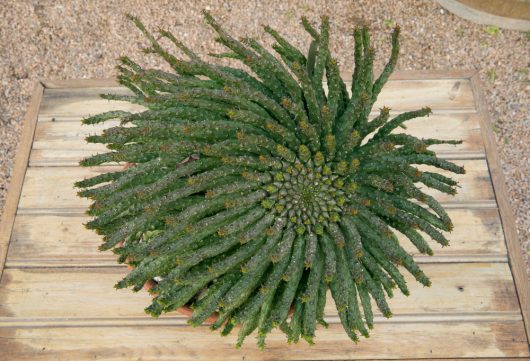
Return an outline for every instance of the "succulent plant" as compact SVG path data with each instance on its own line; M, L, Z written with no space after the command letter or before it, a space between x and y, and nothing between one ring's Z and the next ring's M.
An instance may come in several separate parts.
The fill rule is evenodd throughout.
M324 308L329 287L345 332L355 342L373 326L372 299L385 317L392 316L385 297L392 297L395 286L406 295L410 293L398 266L402 266L426 287L431 282L397 240L396 231L404 235L422 254L433 254L424 237L430 237L443 246L449 242L441 231L451 231L452 222L438 201L421 189L426 187L455 195L457 183L445 175L416 168L423 164L461 175L465 169L436 156L429 146L443 143L456 144L460 142L423 139L393 131L412 118L431 114L429 107L392 116L386 106L374 117L370 116L374 103L397 63L399 27L393 29L391 57L377 79L373 72L374 52L367 27L354 29L355 61L350 93L340 75L337 62L329 52L329 18L323 17L318 31L303 17L302 24L313 39L306 56L268 25L264 30L274 38L274 55L252 38L237 40L228 34L207 11L203 15L229 52L212 55L241 62L244 69L206 62L164 29L158 32L190 59L184 60L169 53L136 17L128 16L150 41L144 52L161 56L172 67L172 72L143 68L128 57L120 58L118 81L132 91L131 95L102 94L105 99L126 101L146 107L140 112L111 111L84 119L86 125L119 118L120 123L86 139L90 142L106 144L110 152L93 155L81 161L83 167L115 162L128 162L134 166L76 182L80 195L94 200L87 213L95 217L85 225L105 237L100 250L113 250L122 262L135 266L115 287L132 287L136 292L149 280L156 279L153 302L145 310L154 317L187 305L193 309L189 324L200 325L212 314L219 315L210 328L223 328L223 336L239 325L237 347L257 328L259 346L263 348L266 335L276 326L286 333L290 343L302 338L313 344L317 322L325 326Z

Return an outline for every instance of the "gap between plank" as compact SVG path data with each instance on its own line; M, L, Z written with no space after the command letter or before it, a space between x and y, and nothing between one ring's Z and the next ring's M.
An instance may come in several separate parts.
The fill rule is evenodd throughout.
M5 269L33 269L46 268L59 269L102 268L125 268L125 266L115 262L117 258L89 259L77 258L67 259L28 259L6 260ZM440 264L469 263L508 263L507 255L497 254L489 255L459 255L437 256L422 256L424 255L413 256L414 260L421 264ZM75 266L71 265L75 262Z
M486 156L485 152L475 151L456 151L452 152L437 152L437 157L438 155L441 159L452 160L471 160L486 159ZM39 167L79 167L79 161L32 161L30 157L29 166L33 168ZM44 150L43 148L38 150ZM104 151L99 152L103 153Z
M19 208L16 215L42 215L75 216L84 216L87 208ZM440 204L447 209L484 209L497 208L497 203L493 200L484 200L486 201L476 200L478 201L464 202L444 202Z
M187 322L190 317L183 315L172 315L156 319L148 317L100 318L53 318L15 319L7 317L0 318L0 328L71 327L119 327L142 326L189 326ZM516 312L487 312L482 313L444 313L422 314L406 314L394 315L388 319L381 315L374 315L374 323L396 323L400 324L409 323L466 323L471 322L475 323L480 322L518 322L522 321L522 317L520 313ZM340 320L339 316L328 316L323 318L330 324L340 324Z
M72 265L73 262L77 262L79 260L75 259L67 264L56 264L59 262L64 262L64 260L45 260L40 263L38 261L34 264L24 264L23 261L6 262L5 269L58 270L62 270L105 269L127 269L125 265L117 263L116 260L100 261L88 262L84 264L80 262L78 264ZM414 260L420 265L435 264L480 264L503 263L508 263L507 255L475 256L466 256L413 256Z

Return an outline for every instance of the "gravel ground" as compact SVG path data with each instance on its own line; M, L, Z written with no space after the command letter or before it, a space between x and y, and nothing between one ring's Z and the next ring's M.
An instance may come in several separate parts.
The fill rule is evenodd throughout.
M478 69L483 82L513 210L516 217L521 248L530 271L530 126L529 118L530 66L530 33L490 28L461 19L444 10L434 1L387 1L383 0L327 1L189 1L94 1L68 0L56 1L2 0L0 6L0 208L2 209L7 191L22 118L26 110L34 83L39 79L60 78L101 78L114 76L116 59L120 54L128 54L140 59L143 55L137 50L146 42L123 15L123 11L130 11L141 18L150 29L167 28L201 55L221 48L214 43L211 31L205 26L200 15L201 8L210 9L230 31L264 40L260 24L269 24L278 29L298 46L306 47L309 39L297 21L303 14L316 22L320 14L329 14L332 22L332 49L344 69L351 69L353 42L351 31L355 24L364 21L372 25L374 46L379 50L376 68L381 69L388 53L390 28L396 23L402 27L400 69L442 69L457 68ZM158 59L150 58L144 64L160 66Z

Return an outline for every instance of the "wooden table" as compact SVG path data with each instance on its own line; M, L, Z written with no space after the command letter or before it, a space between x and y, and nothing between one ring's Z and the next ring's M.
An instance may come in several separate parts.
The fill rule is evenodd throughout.
M395 316L388 321L377 314L372 336L356 345L349 341L338 321L332 302L327 306L329 329L318 329L315 347L304 343L288 346L282 333L274 332L268 339L266 352L258 351L252 336L240 350L234 349L234 336L223 338L204 327L194 328L186 325L186 318L176 313L153 319L144 314L143 309L149 302L149 295L143 291L135 294L127 290L116 291L112 286L127 270L116 264L113 254L97 252L99 237L84 228L86 201L77 197L72 182L115 167L110 166L88 169L77 167L79 159L100 150L97 146L85 144L83 137L101 130L103 126L80 126L81 117L112 109L140 109L127 103L102 101L97 94L108 91L122 93L127 91L108 80L47 81L37 85L27 114L0 230L0 338L0 360L82 360L89 359L130 360L231 360L410 359L454 359L458 358L505 359L526 358L530 356L528 343L530 308L529 288L488 118L477 75L468 71L406 72L395 74L383 92L374 110L386 104L394 113L430 105L435 113L429 118L410 122L409 131L420 136L465 140L461 146L437 146L440 155L466 167L467 175L457 177L461 183L460 193L453 198L438 194L454 221L456 227L450 236L451 246L442 248L434 244L435 257L414 255L434 284L430 289L410 281L411 297L397 296L389 302Z

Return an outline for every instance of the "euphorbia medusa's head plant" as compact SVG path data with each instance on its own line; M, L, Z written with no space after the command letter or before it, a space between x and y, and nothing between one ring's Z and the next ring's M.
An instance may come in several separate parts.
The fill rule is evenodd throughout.
M409 290L398 266L411 273L418 282L429 287L430 281L398 241L396 230L422 253L432 255L427 236L444 246L449 243L441 231L451 231L452 222L438 201L423 190L430 188L454 195L456 182L441 173L417 169L421 164L460 174L465 169L436 156L429 145L460 142L418 138L395 130L410 119L430 115L427 107L390 116L390 109L383 107L371 117L373 105L397 63L399 28L393 29L391 57L379 76L373 75L374 52L367 27L354 29L354 67L350 90L340 75L337 62L329 52L329 19L324 16L318 29L302 18L302 24L313 40L306 55L268 25L264 30L274 38L273 53L252 38L237 40L226 32L207 11L203 15L228 51L214 57L229 58L245 66L239 68L208 63L164 29L158 35L171 41L185 56L185 60L168 52L137 18L129 16L150 42L144 52L158 55L168 62L173 71L146 69L129 58L120 58L118 81L132 91L131 95L104 94L105 99L126 101L146 107L140 112L111 111L82 120L87 125L119 118L120 123L86 139L90 142L106 144L110 151L83 159L83 167L122 161L133 165L77 182L81 196L94 200L87 213L95 217L86 225L105 238L100 250L112 250L134 268L116 287L140 290L148 280L158 280L151 292L156 296L145 311L154 316L186 306L194 311L188 323L199 326L213 314L218 316L210 327L228 335L237 325L238 345L256 329L260 347L264 346L266 335L276 326L286 333L289 342L297 342L300 337L313 344L317 322L325 326L324 309L328 288L345 332L355 342L373 326L372 299L385 317L392 316L385 297L392 297L395 287L408 296Z

